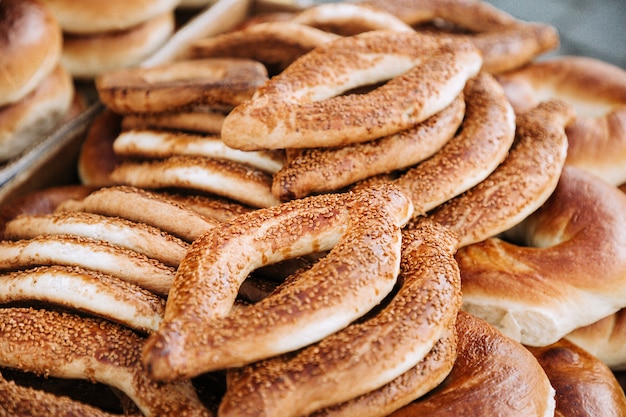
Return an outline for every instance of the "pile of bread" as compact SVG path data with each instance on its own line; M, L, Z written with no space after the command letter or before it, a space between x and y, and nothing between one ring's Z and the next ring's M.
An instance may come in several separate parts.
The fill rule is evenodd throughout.
M89 129L77 164L81 184L41 190L2 207L0 342L0 409L7 415L47 415L63 412L83 415L320 416L508 415L513 416L625 415L626 397L614 373L626 367L622 310L626 305L626 196L620 186L626 182L626 70L587 57L540 57L558 46L558 34L547 24L522 22L480 0L380 1L323 4L305 10L252 17L228 33L192 42L176 61L148 67L111 70L94 77L98 93L106 108ZM74 385L54 391L47 382L67 379Z

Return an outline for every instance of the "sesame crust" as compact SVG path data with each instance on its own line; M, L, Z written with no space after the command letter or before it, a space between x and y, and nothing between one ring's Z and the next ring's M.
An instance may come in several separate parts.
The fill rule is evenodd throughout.
M410 168L393 182L400 187L410 196L415 207L415 214L424 214L484 180L506 157L514 139L515 133L515 115L502 89L491 75L482 73L468 81L463 93L466 102L464 118L458 133L430 158Z
M496 235L514 226L541 206L555 189L565 162L567 151L567 138L565 134L565 127L574 117L573 108L562 101L546 101L517 119L516 140L504 161L484 180L458 196L440 205L430 212L428 216L453 230L459 238L459 246L463 247Z
M500 332L483 320L464 312L460 312L455 323L458 337L457 358L451 372L441 385L426 396L392 413L389 417L406 417L418 415L441 416L477 415L536 416L553 416L555 407L554 391L546 374L532 354L522 345L504 336Z
M120 185L101 188L82 198L65 202L58 207L57 211L81 211L113 217L118 217L139 223L143 223L160 229L184 240L189 243L206 231L216 226L217 222L185 206L184 202L176 201L166 194L134 187Z
M162 320L165 308L165 300L142 288L106 274L77 267L54 265L37 267L14 272L2 273L0 281L0 302L7 303L18 301L40 301L52 303L73 310L96 315L145 333L156 329Z
M228 198L255 207L269 207L277 204L278 200L271 194L271 175L253 167L227 160L215 158L208 158L200 156L180 155L160 160L153 160L141 162L125 161L119 163L111 174L111 179L117 184L149 189L179 188L211 193Z
M385 187L354 193L317 196L285 203L275 207L255 211L235 218L195 241L179 268L175 282L169 295L164 324L160 330L149 338L144 351L144 362L155 378L179 378L237 364L242 364L311 343L343 327L376 305L392 289L397 277L401 239L399 227L411 216L412 207L406 197L393 188ZM263 306L230 313L241 282L255 269L282 260L327 250L332 250L282 294L264 299ZM300 332L297 338L290 332ZM250 343L251 349L241 348Z
M140 355L143 338L130 330L102 319L81 317L69 313L29 308L2 308L0 312L0 346L3 353L0 365L38 374L58 377L86 379L107 384L121 390L130 397L146 416L177 416L182 415L209 416L209 412L202 406L189 380L173 383L154 383L143 370L140 360Z
M453 256L456 249L456 240L449 232L435 224L424 222L414 229L403 233L401 269L400 274L401 286L388 303L372 317L361 323L353 324L297 352L250 365L249 369L242 370L239 378L230 385L220 407L221 416L252 415L252 410L262 409L270 416L280 411L286 416L306 415L320 408L341 403L378 389L408 371L425 358L454 322L461 303L459 271ZM321 391L314 388L324 385L327 389Z
M371 141L339 147L303 149L292 153L286 163L273 177L272 192L276 197L284 201L289 199L305 197L314 193L335 191L356 182L378 174L407 168L433 155L453 137L463 118L465 106L464 99L460 96L445 109L413 127L393 135Z
M259 89L253 99L242 104L228 114L222 126L222 138L227 145L244 150L294 148L307 148L319 146L335 146L367 141L396 133L424 120L449 105L462 90L466 80L478 72L483 61L475 48L468 42L452 42L410 32L381 31L367 32L325 43L301 57ZM353 88L387 80L391 80L366 94L339 95Z

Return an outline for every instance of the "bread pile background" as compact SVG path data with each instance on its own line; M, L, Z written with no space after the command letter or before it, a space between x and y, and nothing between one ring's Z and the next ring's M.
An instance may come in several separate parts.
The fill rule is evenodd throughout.
M39 415L73 407L85 415L98 415L95 406L116 413L155 415L386 415L623 415L626 399L615 375L626 363L608 341L619 343L625 258L620 248L626 229L621 161L604 163L623 150L626 77L624 70L595 60L583 61L603 74L591 84L577 60L554 60L545 68L538 58L557 47L559 37L550 25L525 23L478 2L432 1L409 14L399 1L362 6L347 4L253 17L228 34L195 42L178 62L143 68L91 73L106 109L91 126L78 161L81 185L44 190L2 208L3 240L0 252L4 303L0 336L2 374L15 381L0 380L0 400L8 414ZM362 137L349 133L347 143L320 144L294 140L288 148L264 139L285 120L280 136L304 134L311 108L328 131L379 131L347 118L367 107L368 97L394 90L393 99L371 118L387 128L396 107L421 97L418 89L401 88L411 82L400 46L419 40L428 57L409 69L437 67L436 76L469 65L444 107L387 134ZM464 153L454 164L451 154L487 149L487 142L502 144L497 158L489 153L475 178L444 197L431 198L427 178L438 187L453 181L451 173L475 161ZM350 61L371 53L382 61L396 55L396 75L383 74L354 85L349 77L372 64L353 61L333 69L344 49L322 55L343 42ZM400 157L387 157L384 164L369 162L381 158L412 129L424 132L425 141L402 149L422 155L403 166L393 165ZM311 188L296 196L277 187L280 172L290 166L289 178L313 173ZM580 278L565 271L586 255L600 269ZM601 161L594 172L570 158L573 149ZM317 103L340 104L359 99L362 105L335 114ZM461 114L445 134L437 121L454 108ZM58 378L83 379L98 382L53 390ZM435 130L446 137L425 154L422 148ZM490 29L460 28L490 16ZM461 59L463 53L481 58L481 71ZM75 338L72 330L84 327L95 338ZM234 122L242 113L258 124ZM552 80L567 67L572 78ZM358 176L336 183L345 170ZM347 91L329 92L335 80ZM585 105L601 110L584 115ZM329 154L338 165L323 165ZM271 122L280 105L280 123ZM51 376L52 384L31 375ZM459 13L466 6L476 15Z
M71 77L61 63L62 43L61 29L54 15L39 2L23 1L6 1L1 4L2 22L0 35L2 40L3 57L0 66L2 81L0 88L0 164L20 154L42 136L60 123L69 111L74 95L74 88Z

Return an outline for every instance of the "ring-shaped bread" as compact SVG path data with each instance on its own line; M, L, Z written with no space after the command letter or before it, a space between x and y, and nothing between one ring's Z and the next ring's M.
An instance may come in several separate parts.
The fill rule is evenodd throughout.
M626 195L615 186L580 168L567 165L563 169L557 187L545 204L534 213L507 233L510 242L496 236L460 249L456 256L461 271L464 299L463 309L483 318L508 336L530 346L543 346L553 343L575 329L591 324L625 307L624 299L626 263Z
M515 138L515 115L501 88L493 77L487 73L482 72L466 82L463 94L465 101L465 116L458 133L431 157L410 168L393 181L409 195L415 207L415 214L423 214L467 190L484 180L507 156Z
M0 49L2 53L2 60L0 64L0 107L20 100L35 89L38 84L57 66L61 57L62 43L62 33L58 23L51 12L42 4L38 1L26 0L7 0L0 2Z
M335 191L371 176L408 168L438 152L456 133L464 118L466 105L461 94L448 107L413 127L392 135L366 142L337 147L294 149L287 150L288 157L284 165L274 174L272 184L272 193L282 201L304 197L315 193Z
M168 158L140 161L130 159L120 162L110 174L111 180L116 184L151 190L168 189L175 188L209 193L227 198L245 205L262 208L274 206L280 202L271 193L272 175L259 169L246 164L224 159L191 155L175 155Z
M452 41L406 31L396 32L383 30L366 32L325 43L302 56L258 90L253 98L234 108L225 118L221 132L222 140L229 146L244 150L298 148L344 145L371 140L396 133L411 127L448 106L462 91L467 80L479 71L482 61L479 52L468 41ZM342 94L354 88L378 83L388 81L366 94Z
M448 377L439 386L423 397L389 415L389 417L409 417L423 415L441 417L448 416L475 415L478 409L480 415L491 416L525 417L529 416L552 417L555 411L555 392L546 373L532 354L522 345L507 337L483 320L465 312L461 311L457 317L456 326L458 340L456 361Z
M626 414L626 398L623 390L615 376L607 366L597 358L582 348L564 339L562 339L552 344L544 347L527 347L537 359L549 378L552 385L556 392L556 404L555 417L567 417L576 415L581 417L604 416L620 416Z
M517 19L486 1L475 0L367 0L362 3L378 8L396 16L419 32L435 34L445 37L470 40L480 51L483 58L483 70L495 74L517 68L531 61L536 57L557 47L560 42L558 32L551 26L543 23L527 22Z
M102 319L83 317L74 314L50 310L27 308L1 308L0 314L0 366L48 376L96 381L117 388L128 396L146 416L172 416L189 415L210 417L210 413L201 402L191 381L180 381L173 383L155 383L141 365L140 356L144 338L131 330Z
M378 187L355 193L321 195L287 202L277 206L253 211L226 222L195 241L180 266L168 298L164 322L160 329L149 337L143 351L143 361L153 378L172 380L194 376L212 370L242 365L261 358L294 350L315 342L344 327L370 310L392 290L397 280L400 264L401 228L412 215L412 205L406 197L393 187ZM245 319L229 319L240 286L249 274L256 269L288 259L329 250L328 254L303 273L279 296L266 302L266 308L250 310L261 314L245 314Z
M364 321L352 324L293 354L275 357L254 364L243 370L235 383L230 384L221 403L219 413L223 416L246 416L246 410L261 409L270 416L279 414L289 417L307 415L314 411L342 403L378 389L413 368L426 357L455 321L461 304L460 278L454 255L457 243L451 232L434 223L424 221L411 230L404 231L402 237L402 256L398 290L373 316ZM289 283L251 308L258 315L268 307L265 301L291 289ZM311 372L310 366L319 367L320 372ZM237 316L240 309L230 315ZM264 342L256 344L262 349ZM315 389L324 385L324 390Z
M576 56L563 56L535 62L517 70L497 75L516 113L522 113L533 107L541 101L553 98L567 102L576 109L576 120L566 127L569 144L567 162L590 171L615 185L620 185L626 181L626 71L614 65L592 58Z
M574 118L573 108L565 103L553 100L541 103L536 108L517 118L516 139L506 158L487 178L468 190L436 207L426 214L432 219L453 230L459 239L459 247L482 241L510 229L538 209L550 196L557 186L566 158L568 146L565 128Z
M121 0L111 0L95 2L84 2L72 0L41 0L57 19L64 32L83 35L90 34L123 30L149 20L164 13L174 11L180 0L135 0L131 1Z
M377 30L413 31L413 28L396 16L381 10L358 3L342 2L319 4L308 8L298 13L289 21L317 28L331 33L335 33L344 36L349 36L368 31Z
M0 273L0 303L7 304L22 302L40 302L103 318L128 327L142 333L146 333L156 330L161 322L165 308L164 298L127 281L96 271L73 266L64 266L56 264L51 266L37 266L17 271ZM81 254L76 252L75 257Z
M252 96L255 90L267 80L267 71L261 63L249 59L233 58L215 58L207 59L181 60L148 68L139 67L123 68L101 74L94 80L99 98L107 108L119 114L136 113L150 113L181 110L196 105L212 107L226 111Z
M281 71L298 58L321 44L337 39L340 36L312 27L298 23L280 20L258 23L211 37L200 38L191 42L186 53L189 58L196 59L224 57L234 57L252 59L262 63L266 66L270 75L274 75Z

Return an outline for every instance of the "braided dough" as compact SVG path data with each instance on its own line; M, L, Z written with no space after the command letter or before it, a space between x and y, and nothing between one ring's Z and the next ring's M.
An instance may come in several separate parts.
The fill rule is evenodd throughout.
M566 56L533 63L518 70L499 75L498 79L517 113L523 113L541 101L554 98L570 103L576 110L576 120L566 128L569 144L567 163L593 172L616 186L626 182L626 95L626 70L593 58Z
M344 327L373 308L394 288L399 268L401 243L400 228L412 215L412 204L392 186L353 193L317 196L285 203L275 207L253 211L223 224L194 242L180 266L173 286L169 293L164 322L160 329L151 335L144 348L143 362L154 378L171 380L198 375L209 370L241 365L260 359L306 346ZM229 316L241 284L251 272L260 267L291 258L328 250L328 254L300 276L286 291L263 302L263 309L253 306L239 315L238 311Z
M273 175L272 193L282 201L302 197L316 193L333 191L375 175L409 167L435 154L454 136L463 119L465 107L464 99L459 96L452 104L440 112L411 128L389 136L371 141L338 147L324 148L313 148L298 150L290 150L288 158L284 166Z
M303 56L259 89L253 99L238 106L228 114L222 126L222 138L227 145L242 150L297 148L343 145L371 140L402 131L422 121L448 106L462 90L467 80L478 72L482 63L481 56L471 43L463 41L453 42L411 32L371 31L323 44ZM386 80L390 81L366 94L339 95L356 87L378 83Z
M28 308L2 308L0 312L0 352L0 366L18 369L43 375L66 378L87 379L111 386L124 392L139 408L147 416L183 415L206 416L211 415L198 398L191 381L179 381L175 383L157 383L152 381L141 365L140 354L144 339L132 331L102 319L81 317L68 313Z
M519 246L495 237L460 249L457 255L462 277L464 301L463 309L482 317L511 337L529 346L543 346L553 343L575 329L590 324L615 312L625 306L624 300L626 264L626 196L616 187L578 168L566 165L554 192L543 206L508 234L514 242L522 242L527 246Z
M461 303L460 279L454 255L456 244L454 237L444 229L435 224L421 223L417 228L403 233L400 278L401 286L388 303L372 317L362 322L353 324L294 354L258 362L243 370L237 381L229 386L220 406L219 414L225 416L243 416L250 410L262 409L268 415L301 416L316 410L344 402L378 389L413 368L425 358L454 322ZM319 366L321 372L311 372L307 364ZM277 292L291 291L288 285ZM315 389L322 385L326 386L323 391Z

